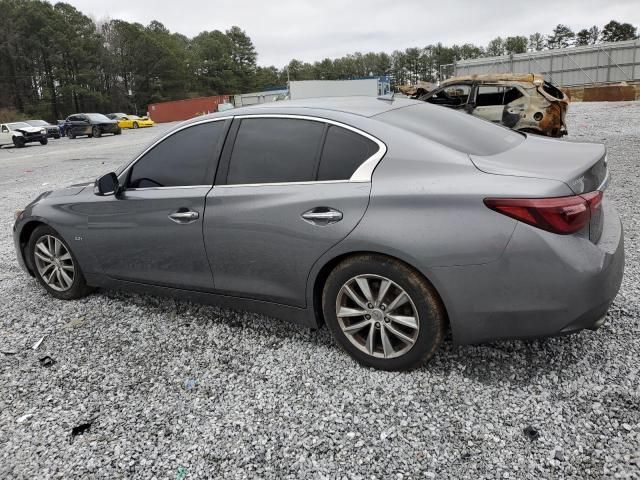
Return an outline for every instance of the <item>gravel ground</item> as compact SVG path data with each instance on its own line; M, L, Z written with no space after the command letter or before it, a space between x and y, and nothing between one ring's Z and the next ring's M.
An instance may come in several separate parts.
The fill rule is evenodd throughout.
M568 121L572 139L607 143L613 178L608 194L617 204L626 228L627 266L622 288L602 330L542 341L504 342L478 346L454 346L449 339L427 367L407 374L373 371L358 366L333 344L326 328L314 332L264 316L148 296L102 291L78 302L60 302L49 297L16 264L10 232L13 212L42 191L90 179L115 167L167 126L128 132L119 137L52 141L48 146L0 150L0 296L0 446L0 478L156 478L160 479L233 478L640 478L639 282L640 102L636 103L572 104ZM55 362L51 366L40 360L48 356ZM31 347L44 336L37 351Z

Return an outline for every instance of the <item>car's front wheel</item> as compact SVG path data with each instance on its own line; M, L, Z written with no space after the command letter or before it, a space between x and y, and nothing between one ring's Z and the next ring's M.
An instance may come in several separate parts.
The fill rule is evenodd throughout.
M87 285L77 260L68 245L54 229L44 225L36 228L31 236L27 247L31 262L34 268L34 273L39 283L54 297L66 300L76 299L87 295L93 290Z
M139 124L136 122L133 123L133 128L136 129L140 128L139 127Z
M48 143L48 139L46 138L44 138L40 140L40 144L43 145L47 145Z
M25 139L22 137L13 137L13 142L15 147L17 148L21 148L25 147L26 143Z
M385 370L404 370L420 366L431 358L441 343L445 333L446 315L440 299L431 285L416 271L400 261L380 255L371 254L351 257L339 264L329 275L324 286L322 301L324 318L335 339L346 351L363 365Z
M96 138L100 138L102 136L102 132L100 128L98 127L93 127L92 132L92 137Z

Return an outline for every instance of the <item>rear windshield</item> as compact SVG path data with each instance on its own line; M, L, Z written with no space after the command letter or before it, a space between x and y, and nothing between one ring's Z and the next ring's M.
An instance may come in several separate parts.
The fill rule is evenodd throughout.
M378 115L374 118L414 133L458 151L472 155L487 156L498 154L513 148L525 140L525 135L491 123L468 114L453 110L446 107L430 105L425 103L397 109Z

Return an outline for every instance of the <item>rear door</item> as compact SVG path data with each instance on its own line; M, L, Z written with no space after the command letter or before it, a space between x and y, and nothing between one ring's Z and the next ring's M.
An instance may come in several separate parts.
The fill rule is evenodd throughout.
M236 119L230 132L214 187L207 197L204 230L206 246L213 272L216 290L226 294L266 300L296 306L305 306L306 283L311 268L321 255L348 235L364 215L369 199L371 166L384 154L385 148L382 143L361 132L322 120L291 116L253 116Z

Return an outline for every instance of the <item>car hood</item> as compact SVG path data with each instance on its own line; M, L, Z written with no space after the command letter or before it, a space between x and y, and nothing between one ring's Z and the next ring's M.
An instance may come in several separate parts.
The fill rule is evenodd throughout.
M17 128L13 131L17 131L23 133L39 133L44 129L46 129L46 127L19 127L21 128Z

